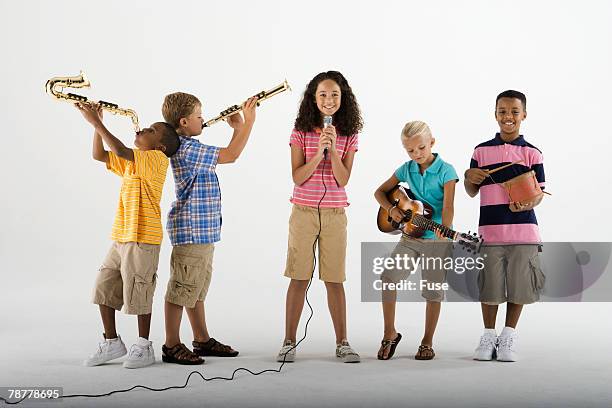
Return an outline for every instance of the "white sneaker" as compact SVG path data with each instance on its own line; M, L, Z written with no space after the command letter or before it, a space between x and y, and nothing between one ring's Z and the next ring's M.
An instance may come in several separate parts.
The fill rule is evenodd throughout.
M124 356L127 352L125 345L119 336L114 339L106 339L98 344L98 350L82 363L88 367L97 366L117 358Z
M498 353L497 360L505 362L516 362L518 357L515 348L516 347L517 337L514 332L510 333L503 333L498 337Z
M360 358L359 354L354 351L347 341L343 341L341 344L337 344L336 351L336 356L342 359L344 363L356 363L360 362Z
M497 344L497 337L493 330L493 332L486 332L481 336L479 344L474 353L473 359L476 360L486 361L490 361L496 358L497 350L496 348Z
M132 345L127 359L123 364L123 367L132 369L145 367L151 365L155 363L154 351L152 346L152 342L144 338L139 337L136 344Z
M296 355L296 345L293 341L289 340L285 340L278 354L277 359L278 362L294 362Z

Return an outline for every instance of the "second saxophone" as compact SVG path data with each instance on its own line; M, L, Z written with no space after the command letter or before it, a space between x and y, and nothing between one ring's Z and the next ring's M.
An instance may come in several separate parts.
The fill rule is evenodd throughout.
M233 105L223 111L217 116L209 120L203 124L202 128L208 127L220 121L225 120L229 117L243 110L242 105ZM253 96L258 98L257 105L259 107L260 102L287 90L291 90L291 88L286 79L284 82L275 87L267 91L263 91Z

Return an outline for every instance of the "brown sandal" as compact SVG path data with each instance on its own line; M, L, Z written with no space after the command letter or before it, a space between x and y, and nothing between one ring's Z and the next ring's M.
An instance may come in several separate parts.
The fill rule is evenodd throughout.
M381 346L378 353L377 358L380 360L388 360L393 357L397 346L402 339L402 335L398 332L396 338L393 340L385 340L381 341ZM386 358L384 356L384 350L388 347L390 347L389 352Z
M435 357L435 353L432 347L427 345L420 345L416 354L415 357L416 360L430 360L434 358Z
M173 363L183 365L196 365L203 364L204 360L187 348L182 342L170 348L164 345L162 347L162 361L168 363Z
M208 342L202 342L194 341L192 342L194 353L200 356L230 357L236 357L239 353L238 351L234 350L231 346L223 344L211 337Z

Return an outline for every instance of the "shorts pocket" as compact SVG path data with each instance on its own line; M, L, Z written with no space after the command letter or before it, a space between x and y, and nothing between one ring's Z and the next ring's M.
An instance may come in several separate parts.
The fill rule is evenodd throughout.
M172 272L170 282L170 291L174 297L178 300L186 301L192 297L196 289L196 281L199 267L203 269L202 260L199 256L181 255L175 257L172 262Z
M130 298L130 305L143 307L149 304L153 296L154 291L156 286L157 275L155 272L150 279L137 275L134 276Z
M533 289L539 293L544 287L545 283L545 276L541 268L540 260L538 254L529 260L529 265L531 273L531 278Z
M173 268L175 272L175 278L176 280L186 284L195 283L197 273L197 269L202 267L202 259L196 256L182 255L173 260Z
M160 245L148 244L144 243L136 242L137 247L141 250L152 253L156 252L155 251L159 246Z

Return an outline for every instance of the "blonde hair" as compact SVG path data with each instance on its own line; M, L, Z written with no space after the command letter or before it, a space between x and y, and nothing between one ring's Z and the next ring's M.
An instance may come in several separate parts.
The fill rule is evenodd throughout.
M432 134L430 129L428 125L424 122L420 121L412 121L407 123L402 130L401 135L402 140L404 140L418 135L422 135L427 137L432 138Z
M165 96L162 108L162 113L164 120L176 129L180 128L179 127L180 118L185 118L194 112L194 111L197 106L201 106L201 103L197 97L188 93L176 92Z

